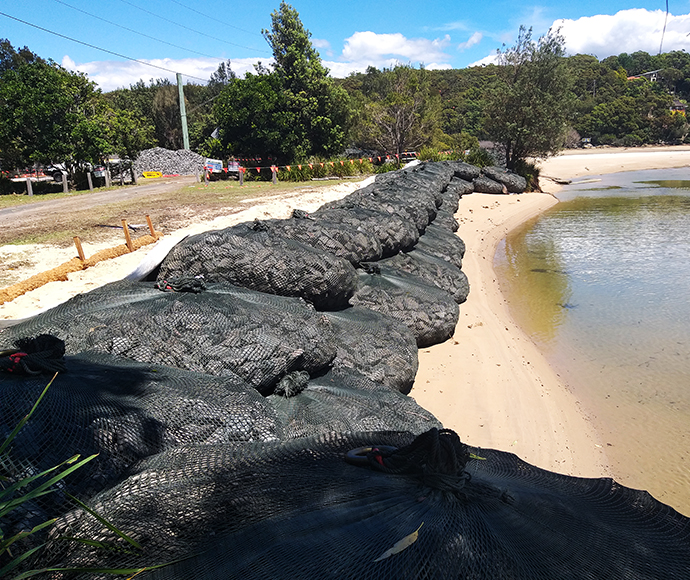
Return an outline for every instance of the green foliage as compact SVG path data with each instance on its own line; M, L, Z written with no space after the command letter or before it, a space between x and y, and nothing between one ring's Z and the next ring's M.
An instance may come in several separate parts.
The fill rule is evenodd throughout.
M409 65L397 65L391 69L378 70L372 67L367 70L367 75L362 79L359 100L364 103L355 132L355 144L361 147L375 150L381 153L401 154L406 151L413 151L424 146L432 144L435 134L440 130L441 116L440 99L431 93L429 79L429 72L422 68L416 69Z
M99 102L100 94L84 74L71 73L54 63L35 59L4 71L0 76L0 110L6 111L0 118L0 142L2 146L0 162L4 168L17 168L55 161L65 161L75 163L82 161L96 162L105 143L104 136L105 130L99 122L100 109Z
M305 164L291 164L289 169L280 167L277 177L279 181L308 181L314 179L321 179L331 177L339 177L339 178L370 174L374 172L374 167L371 161L367 159L350 159L338 158L326 160L321 158L315 157L309 159Z
M488 134L504 148L506 166L513 170L518 161L531 157L547 157L556 153L561 148L567 127L571 107L568 76L564 58L564 39L558 32L552 30L536 42L532 40L531 31L521 26L516 45L499 53L500 70L493 88L487 97L485 128Z
M317 51L313 47L310 40L311 34L304 27L296 10L282 1L279 8L271 14L272 29L261 31L272 49L275 62L272 69L279 82L277 89L280 93L280 109L271 111L271 117L281 134L281 139L286 142L282 145L281 161L303 160L314 154L329 156L343 150L346 144L345 138L351 112L347 93L330 79Z

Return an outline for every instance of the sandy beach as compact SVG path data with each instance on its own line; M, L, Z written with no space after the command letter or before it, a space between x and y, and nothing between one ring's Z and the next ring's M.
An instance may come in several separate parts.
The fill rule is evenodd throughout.
M615 476L609 468L602 441L587 417L587 411L567 388L532 342L513 321L497 283L492 261L497 245L509 231L557 203L550 193L531 193L520 195L500 196L473 194L462 197L456 217L460 223L459 234L468 246L463 266L471 285L469 300L461 306L459 322L453 340L420 351L420 367L412 394L418 402L437 416L446 427L454 429L467 444L513 452L525 460L540 467L566 474L586 477ZM690 146L629 149L589 149L568 151L541 164L542 175L563 180L612 172L690 166ZM543 190L554 194L561 186L550 179L541 179Z
M557 203L556 198L547 192L515 195L472 194L462 197L456 217L460 224L459 234L468 246L463 267L470 281L471 289L468 301L460 307L460 319L453 338L446 342L420 351L420 368L411 395L470 445L513 452L523 459L540 467L566 474L590 477L611 476L602 444L582 407L530 340L512 320L494 275L493 258L497 245L510 230ZM542 163L542 175L560 180L612 172L682 166L690 165L690 147L624 149L598 149L571 151ZM0 319L22 318L66 300L72 296L126 276L150 253L156 251L152 245L71 275L68 281L51 283L0 306ZM286 217L293 208L312 210L329 200L344 196L361 184L348 182L314 193L306 190L288 199L274 199L257 205L248 200L247 211L188 227L176 235L220 228L256 218ZM73 257L74 250L66 249L64 254L38 262L24 272L27 277L55 266ZM0 247L0 261L7 261L10 252L48 255L44 247ZM542 188L549 193L561 187L550 179L542 179ZM172 244L173 237L167 235L159 244ZM87 248L86 255L100 248Z

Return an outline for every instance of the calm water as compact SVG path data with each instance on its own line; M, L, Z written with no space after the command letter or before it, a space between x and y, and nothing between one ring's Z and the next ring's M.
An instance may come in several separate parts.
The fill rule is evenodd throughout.
M584 405L599 432L617 481L631 487L646 489L657 498L690 516L690 169L622 173L591 178L599 181L577 182L561 190L558 205L510 235L498 248L495 263L500 282L517 322L530 335Z

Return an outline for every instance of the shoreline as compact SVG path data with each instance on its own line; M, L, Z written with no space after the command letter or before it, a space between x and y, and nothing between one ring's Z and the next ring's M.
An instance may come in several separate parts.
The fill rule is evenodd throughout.
M456 216L460 224L459 234L468 246L463 267L470 281L470 294L467 302L460 307L460 318L454 337L446 343L420 350L420 368L411 394L420 404L438 417L445 427L454 429L466 444L512 452L524 460L540 467L565 474L586 477L614 476L605 454L601 437L587 415L587 411L531 340L514 321L499 286L492 266L497 245L513 229L558 203L555 195L563 186L547 178L571 180L579 177L629 171L690 166L690 146L573 150L540 163L543 194L536 193L502 196L475 194L463 196Z

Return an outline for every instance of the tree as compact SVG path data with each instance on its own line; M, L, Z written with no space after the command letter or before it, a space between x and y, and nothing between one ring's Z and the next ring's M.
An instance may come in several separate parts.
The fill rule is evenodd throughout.
M569 83L564 56L564 40L558 31L551 30L536 42L532 41L531 30L521 26L515 46L499 52L499 71L494 88L488 95L486 112L487 116L485 129L490 137L502 145L505 150L505 163L510 170L515 169L517 163L529 157L543 158L553 155L562 148L564 136L567 129L571 105Z
M214 112L220 128L220 139L223 146L229 153L240 156L280 159L289 159L297 145L291 139L299 140L300 134L293 131L297 118L288 110L280 79L275 73L254 74L248 73L244 79L238 79L225 88L215 102Z
M96 162L102 149L107 146L106 129L100 122L100 93L84 74L70 72L53 62L37 58L29 59L23 57L12 66L0 74L0 119L0 142L2 146L0 161L4 167L25 167L37 163L64 162L74 165L82 161Z
M273 12L271 30L261 31L272 49L275 62L272 70L279 77L284 98L285 111L294 124L290 128L290 134L286 136L291 143L291 150L286 154L293 160L303 160L312 155L333 155L344 149L347 127L350 114L348 95L342 88L334 84L310 40L311 34L304 27L296 10L282 1L278 10Z
M369 69L366 76L370 78L363 85L368 101L365 107L364 120L360 126L358 140L361 146L399 155L407 150L414 150L431 143L436 132L440 128L441 114L440 102L437 96L433 96L430 92L428 73L424 68L416 69L409 65L397 65L391 69L385 69L381 72Z

